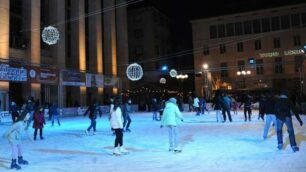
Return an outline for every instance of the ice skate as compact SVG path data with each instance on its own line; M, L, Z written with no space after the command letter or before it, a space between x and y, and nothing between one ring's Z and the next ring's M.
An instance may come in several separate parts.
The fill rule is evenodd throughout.
M123 154L128 154L130 152L127 150L122 146L119 148L120 153Z
M86 129L85 131L85 135L87 136L88 135L88 131Z
M174 152L177 153L181 153L183 151L179 149L174 149Z
M22 168L16 163L16 159L12 159L11 165L11 169L15 169L18 170Z
M293 152L295 152L299 151L299 147L295 146L292 147Z
M18 159L18 164L27 165L29 164L28 161L24 160L22 156L19 156Z
M113 151L113 155L118 156L122 155L123 154L119 151L119 147L115 147Z
M278 144L277 148L279 149L277 150L282 150L283 145L282 144Z

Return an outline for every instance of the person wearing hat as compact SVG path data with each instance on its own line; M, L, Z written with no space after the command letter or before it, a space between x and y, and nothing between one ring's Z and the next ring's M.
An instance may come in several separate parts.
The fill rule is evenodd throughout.
M179 133L178 126L182 123L183 119L183 117L176 103L176 99L174 98L170 98L166 103L165 107L161 121L161 128L164 126L168 127L169 139L169 151L180 152L181 152L181 149L179 147Z
M292 102L289 100L285 91L281 91L278 99L276 102L275 109L276 107L276 122L277 132L278 148L280 151L283 147L283 136L282 129L284 124L287 126L289 137L290 144L292 149L294 152L299 151L299 148L298 148L296 143L294 131L291 114L293 112L299 122L302 127L303 123L303 122L299 116Z

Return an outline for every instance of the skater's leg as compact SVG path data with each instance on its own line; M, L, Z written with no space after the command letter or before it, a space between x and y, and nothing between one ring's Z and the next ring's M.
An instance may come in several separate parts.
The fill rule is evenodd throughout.
M92 120L94 121L93 124L93 131L96 132L96 119Z
M131 119L129 113L127 116L127 123L126 130L128 130L129 132L129 128L131 123Z
M36 140L37 133L38 129L36 128L35 127L34 134L34 140Z
M297 144L296 143L294 130L293 126L292 119L288 117L286 117L286 119L285 123L287 127L287 129L289 136L290 144L293 149L294 146L295 148Z
M266 116L265 126L264 127L263 138L266 139L269 131L270 126L272 121L272 116L274 115L268 114Z
M169 143L169 151L172 151L174 149L173 136L174 135L173 132L173 126L169 126L168 129Z
M40 139L43 140L44 139L43 136L43 128L38 129L40 130Z
M283 142L283 138L281 137L283 137L282 130L284 122L279 119L277 119L277 133L278 147L280 149L282 149Z
M174 145L173 143L174 147L174 150L179 150L179 146L178 148L179 144L179 132L178 127L173 127L173 138L174 136L173 141L174 139Z

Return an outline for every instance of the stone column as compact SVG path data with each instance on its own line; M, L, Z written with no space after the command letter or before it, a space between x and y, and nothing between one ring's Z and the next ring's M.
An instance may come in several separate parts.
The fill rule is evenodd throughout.
M123 6L121 7L116 9L116 17L117 37L117 49L118 69L118 74L120 78L121 86L122 87L118 89L129 89L129 81L126 76L126 72L127 64L129 63L128 58L129 53L128 52L128 32L127 13L127 6ZM117 6L118 4L122 5L126 4L126 0L116 0Z
M50 21L51 25L57 28L59 32L60 36L60 38L57 44L51 46L50 49L52 58L54 63L53 64L59 69L63 69L67 66L65 66L66 52L66 32L65 25L66 27L65 18L65 1L61 0L53 0L48 2L50 2ZM66 102L65 100L66 96L66 92L64 88L64 87L60 82L57 89L58 95L58 103L59 107L61 107L65 106L64 102Z
M72 22L71 23L71 41L71 51L72 67L80 70L81 71L85 71L86 69L86 52L85 31L85 1L83 0L74 0L71 4L71 17L73 18L77 18L79 19ZM76 101L80 102L80 105L86 105L86 87L81 87L75 90L75 94L73 94L73 102Z
M105 75L108 75L117 76L117 58L116 37L116 32L115 13L115 9L113 9L103 13L104 32L104 61ZM111 8L115 7L115 0L103 0L103 5L104 9ZM117 88L113 88L112 90L106 89L105 91L110 94L117 94Z
M40 25L41 9L41 5L40 0L24 0L23 3L23 33L25 37L27 45L26 53L26 57L31 63L32 64L39 65L41 61L41 53L40 44L41 46L40 37L41 35L40 30L41 26ZM36 83L32 83L34 84L25 84L23 92L28 96L32 96L36 99L41 99L41 85Z

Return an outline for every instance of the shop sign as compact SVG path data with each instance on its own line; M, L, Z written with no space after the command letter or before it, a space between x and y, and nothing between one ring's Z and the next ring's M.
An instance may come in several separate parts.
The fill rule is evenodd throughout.
M27 81L27 70L25 68L21 67L12 67L8 64L2 63L0 63L0 80L8 81L12 81L25 82Z

